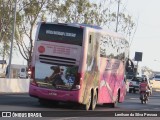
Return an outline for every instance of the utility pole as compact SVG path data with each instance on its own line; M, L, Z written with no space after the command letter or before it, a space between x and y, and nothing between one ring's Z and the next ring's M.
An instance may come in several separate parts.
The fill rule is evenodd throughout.
M10 54L8 67L8 71L7 78L11 78L11 67L12 55L13 43L15 30L16 22L16 12L17 0L15 0L15 5L14 12L14 16L12 17L14 17L13 21L12 32L11 41Z
M136 74L137 77L139 74L139 69L138 71L139 67L138 69L138 62L140 61L137 61L137 65Z
M118 16L119 18L119 10L120 4L120 0L118 0L118 7L117 11L116 24L116 33L118 31L118 27L119 21Z

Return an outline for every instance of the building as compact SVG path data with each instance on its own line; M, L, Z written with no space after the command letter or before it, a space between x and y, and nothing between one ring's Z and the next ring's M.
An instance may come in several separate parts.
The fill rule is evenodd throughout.
M10 70L10 73L11 75L10 76L11 78L19 78L21 76L21 73L23 72L23 76L24 76L23 78L27 78L28 76L27 76L27 65L18 65L18 64L11 64L11 68L10 68L11 70ZM22 71L22 70L24 70Z

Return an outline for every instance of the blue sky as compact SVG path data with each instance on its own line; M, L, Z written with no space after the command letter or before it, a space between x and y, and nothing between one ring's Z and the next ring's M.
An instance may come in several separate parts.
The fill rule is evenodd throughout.
M155 70L160 71L160 52L159 54L160 48L160 13L159 15L160 7L160 0L122 0L125 1L127 12L132 16L133 16L136 21L138 21L138 27L133 40L132 45L130 49L130 57L133 58L136 51L137 52L143 52L143 58L142 62L139 63L140 66L147 66L152 69ZM25 63L25 60L20 59L21 57L21 55L15 55L14 53L14 58L12 61L12 63L21 64ZM159 61L154 61L156 59Z

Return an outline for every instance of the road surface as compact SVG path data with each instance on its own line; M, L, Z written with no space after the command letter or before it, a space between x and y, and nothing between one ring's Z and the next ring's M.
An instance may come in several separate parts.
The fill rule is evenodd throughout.
M74 118L78 119L83 116L84 117L90 117L90 119L93 115L94 119L96 117L104 116L105 117L113 113L109 111L117 111L118 114L118 111L127 111L125 112L132 111L156 111L160 111L160 101L159 103L160 97L160 92L153 92L153 94L154 95L150 96L149 101L147 104L141 104L140 100L139 99L139 94L129 93L128 92L125 100L123 103L119 103L117 107L116 108L112 108L101 105L97 105L95 111L93 112L91 111L87 112L83 110L80 110L79 106L78 106L74 104L70 104L60 103L59 105L45 106L40 105L37 99L35 98L30 97L28 94L0 94L0 111L20 111L24 112L27 111L36 112L47 111L49 116L55 117L59 117L56 119L61 119L59 118L62 114L62 116L69 116L69 118L76 119ZM67 114L66 112L67 110Z

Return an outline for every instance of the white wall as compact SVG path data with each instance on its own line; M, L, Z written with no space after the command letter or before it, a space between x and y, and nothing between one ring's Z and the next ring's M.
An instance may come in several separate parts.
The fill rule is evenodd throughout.
M0 93L25 93L29 91L29 86L30 80L28 79L12 79L0 78Z
M10 79L0 78L0 94L3 93L28 93L29 89L29 85L30 81L29 79ZM150 81L154 84L152 84L153 88L158 89L160 89L160 86L159 81ZM127 87L129 84L129 82L127 82Z

